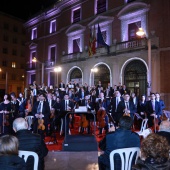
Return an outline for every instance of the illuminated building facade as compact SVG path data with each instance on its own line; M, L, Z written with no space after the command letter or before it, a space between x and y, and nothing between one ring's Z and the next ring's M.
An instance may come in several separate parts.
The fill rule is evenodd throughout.
M42 84L42 72L44 76L43 81L48 86L57 84L54 69L57 65L61 67L62 71L58 73L59 79L66 83L76 80L81 84L87 83L89 86L96 84L100 80L105 87L109 81L112 86L120 84L125 84L130 91L134 92L138 95L145 94L149 95L152 92L160 92L168 109L170 106L170 89L168 86L170 83L170 68L168 63L170 63L170 34L169 30L170 6L170 2L167 0L160 1L156 0L119 0L115 1L109 0L63 0L57 2L51 7L39 13L24 24L27 31L27 45L26 49L27 59L27 84L31 84L35 79L38 84ZM106 47L101 45L97 42L95 43L96 51L95 55L89 56L88 49L89 45L90 29L97 38L98 28L99 24L105 43L109 46L109 54ZM145 36L139 38L136 33L140 27L145 32ZM35 56L40 62L34 63L31 61ZM97 68L99 71L95 73L90 70Z

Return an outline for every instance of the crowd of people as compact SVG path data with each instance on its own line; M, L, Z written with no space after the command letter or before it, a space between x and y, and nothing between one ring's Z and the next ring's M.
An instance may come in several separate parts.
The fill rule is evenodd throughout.
M80 85L76 82L65 85L63 81L55 88L42 85L38 86L35 81L29 87L25 89L24 93L20 92L18 97L14 92L4 95L4 101L0 103L0 131L2 135L1 140L4 136L9 135L6 137L16 136L19 143L16 149L34 151L39 155L39 170L44 170L44 157L48 154L48 150L44 142L45 137L50 135L57 130L62 131L62 136L67 135L64 133L69 133L69 127L74 128L74 110L80 106L86 106L88 112L94 111L96 118L97 126L99 130L99 137L105 136L103 140L99 143L99 146L105 153L99 157L99 169L104 170L110 167L109 156L110 152L115 149L127 147L140 147L140 136L131 130L135 123L140 126L142 119L147 118L148 120L148 127L154 129L155 125L154 125L156 118L158 121L158 125L165 126L161 118L163 114L163 109L165 109L165 105L164 101L160 99L160 93L151 93L150 97L144 94L139 97L133 91L132 93L127 89L125 85L115 85L111 87L110 83L104 88L100 80L96 86L89 87L86 83L84 85ZM90 114L82 114L80 121L80 133L84 133L84 129L87 128L87 133L90 134L92 133L91 121L94 121ZM24 120L28 116L33 116L31 129L28 130L28 123ZM32 167L32 160L22 167ZM114 132L109 133L110 124L112 124L114 128ZM157 132L157 135L168 136L165 132ZM61 130L61 122L67 114L66 121L63 121L64 124ZM0 152L0 166L1 164L1 158L4 154ZM145 157L146 155L145 150L141 149ZM137 116L137 122L134 121ZM161 138L158 142L163 141ZM84 124L84 119L87 122ZM141 147L146 145L144 143ZM167 160L166 153L165 155L166 160ZM18 152L17 150L14 155Z

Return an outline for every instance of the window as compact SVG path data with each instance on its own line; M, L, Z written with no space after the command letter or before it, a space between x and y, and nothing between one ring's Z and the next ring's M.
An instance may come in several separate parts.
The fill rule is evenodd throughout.
M3 73L2 75L2 79L6 79L6 74Z
M8 49L7 48L3 48L3 52L4 54L8 54Z
M56 20L54 20L50 22L50 33L52 33L56 31Z
M17 44L17 38L15 36L13 39L13 43L16 44Z
M55 61L56 59L56 46L50 46L49 51L49 60L51 61Z
M37 38L37 28L33 28L32 31L31 40L33 40Z
M12 80L16 80L16 75L14 74L12 74L11 77Z
M12 62L12 68L16 68L16 62Z
M7 61L5 60L2 61L2 66L6 67L7 65Z
M102 13L106 11L106 0L97 0L97 14L98 14Z
M4 23L3 27L4 27L5 30L9 30L9 26L8 23Z
M14 32L18 32L18 30L17 26L13 26L13 30Z
M81 19L81 10L80 9L82 8L78 7L80 8L77 8L73 10L72 11L72 23L75 23L80 21Z
M139 21L134 23L128 24L128 39L131 40L137 39L138 37L136 34L136 33L141 26L141 22Z
M80 38L76 39L74 39L73 42L73 53L81 52L80 51L80 47L79 49L80 43Z
M9 40L9 39L8 35L4 35L3 38L4 41L8 42Z
M15 56L17 55L17 50L15 49L12 50L12 55L16 55Z

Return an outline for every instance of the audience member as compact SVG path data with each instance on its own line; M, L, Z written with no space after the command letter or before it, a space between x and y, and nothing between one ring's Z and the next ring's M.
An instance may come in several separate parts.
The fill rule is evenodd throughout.
M162 121L159 127L159 131L156 133L159 135L166 137L167 141L168 140L170 146L170 121L169 120L165 120L163 121Z
M168 170L170 169L170 165L169 154L170 147L166 138L154 133L153 133L149 135L144 139L143 140L141 146L141 158L137 161L136 165L133 165L132 170Z
M44 157L48 154L48 150L44 141L39 134L35 134L31 133L32 132L28 130L28 125L24 118L18 118L14 120L13 124L13 128L16 133L16 137L18 138L19 142L19 149L21 150L32 151L37 153L39 157L39 159L38 170L44 170ZM29 169L33 168L33 160L32 158L28 158L27 164L27 168Z
M112 151L116 149L132 147L140 147L140 138L138 134L134 132L131 131L131 128L133 121L130 116L124 116L120 118L119 124L119 128L115 130L115 132L108 133L104 139L100 143L99 147L101 148L102 145L102 150L104 150L104 154L103 154L98 157L99 169L100 170L105 170L106 168L110 168L110 161L109 156L111 152ZM119 159L116 159L115 170L120 170L121 168Z
M9 135L5 135L0 137L0 169L3 170L26 170L26 164L24 160L18 156L18 147L19 143L17 138L15 136Z

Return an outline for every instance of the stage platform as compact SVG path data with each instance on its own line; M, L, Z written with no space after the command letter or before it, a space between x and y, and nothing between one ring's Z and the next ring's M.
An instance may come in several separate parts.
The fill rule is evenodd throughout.
M98 155L101 153L97 151L92 151L86 152L88 151L76 152L58 151L54 151L53 153L51 150L45 158L45 170L98 170Z

